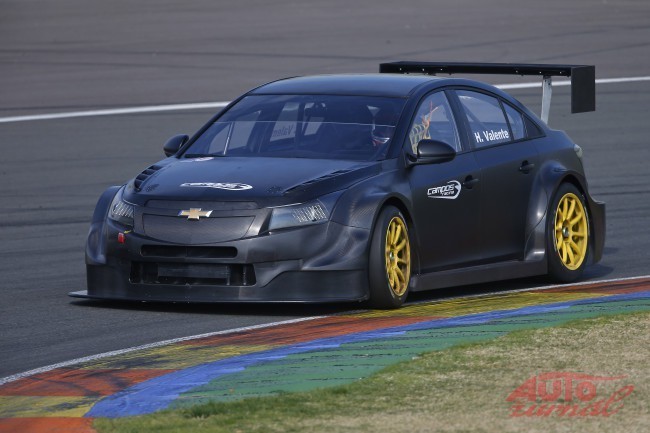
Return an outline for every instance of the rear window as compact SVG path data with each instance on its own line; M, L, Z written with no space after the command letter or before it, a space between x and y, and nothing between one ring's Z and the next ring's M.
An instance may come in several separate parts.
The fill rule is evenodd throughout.
M510 133L509 126L500 103L497 98L481 93L470 91L459 90L457 93L470 127L473 142L476 147L483 147L513 141Z
M527 138L533 138L543 136L544 134L540 127L528 117L524 116L525 125Z
M526 137L526 133L524 123L524 118L523 114L513 107L506 103L503 103L504 108L509 122L514 140L518 140L522 139Z

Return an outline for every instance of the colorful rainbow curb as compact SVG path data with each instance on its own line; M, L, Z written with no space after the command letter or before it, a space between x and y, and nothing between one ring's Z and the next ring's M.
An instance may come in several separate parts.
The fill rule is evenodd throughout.
M626 312L650 310L650 278L633 279L503 293L410 305L396 311L370 311L324 317L264 328L204 337L102 358L25 377L0 385L0 432L93 432L92 422L95 417L118 417L144 414L167 408L184 407L208 401L224 401L339 385L364 378L389 365L412 358L424 352L444 349L459 344L492 339L516 330L554 326L572 320Z

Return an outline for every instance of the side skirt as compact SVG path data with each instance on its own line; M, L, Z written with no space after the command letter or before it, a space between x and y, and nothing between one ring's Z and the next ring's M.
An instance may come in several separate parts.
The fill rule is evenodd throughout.
M414 292L448 287L490 282L494 281L521 278L539 275L543 275L547 273L547 263L545 259L533 262L512 261L481 265L418 275L412 276L410 290Z

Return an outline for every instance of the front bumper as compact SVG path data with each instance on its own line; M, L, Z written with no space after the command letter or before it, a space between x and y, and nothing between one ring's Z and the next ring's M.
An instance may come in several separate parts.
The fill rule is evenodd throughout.
M91 226L86 254L88 291L72 292L70 296L97 299L111 299L172 302L321 302L360 301L368 298L367 263L367 252L370 230L330 222L217 244L182 245L159 241L134 233L126 233L124 243L118 243L118 233L124 233L124 228L106 219L103 224Z

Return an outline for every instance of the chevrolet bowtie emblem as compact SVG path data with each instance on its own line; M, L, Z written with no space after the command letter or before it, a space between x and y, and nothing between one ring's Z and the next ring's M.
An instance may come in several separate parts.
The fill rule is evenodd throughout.
M201 216L202 217L208 217L211 215L212 211L202 211L201 208L191 208L188 210L181 210L178 215L179 216L187 216L188 221L189 220L199 220Z

